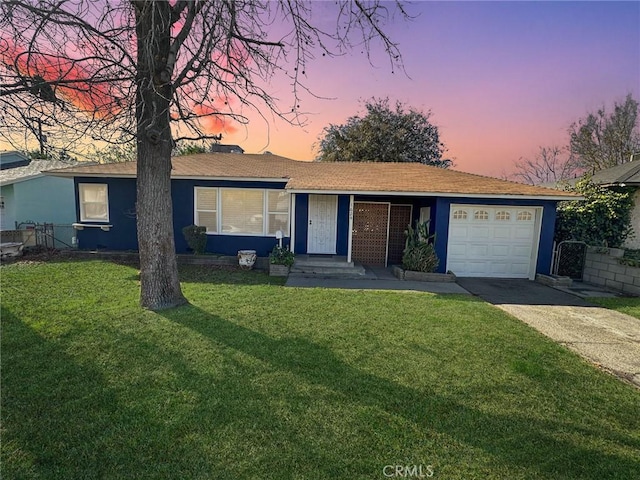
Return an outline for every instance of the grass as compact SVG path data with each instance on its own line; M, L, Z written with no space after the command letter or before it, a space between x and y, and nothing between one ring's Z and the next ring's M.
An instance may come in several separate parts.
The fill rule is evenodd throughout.
M632 316L640 319L640 298L636 297L614 297L608 298L604 297L602 298L590 298L589 301L610 309L612 309Z
M385 465L420 465L435 478L460 479L571 479L634 478L640 470L640 392L603 373L508 315L470 296L448 296L419 293L284 288L282 282L258 273L215 271L197 265L182 268L183 289L192 304L158 314L138 308L137 271L129 266L97 261L7 265L2 267L2 479L150 478L175 479L384 479Z

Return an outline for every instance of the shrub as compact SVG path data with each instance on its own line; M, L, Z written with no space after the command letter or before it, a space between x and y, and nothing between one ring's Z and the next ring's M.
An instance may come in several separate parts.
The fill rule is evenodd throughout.
M409 225L407 231L405 232L406 238L405 248L403 253L402 264L404 269L414 271L430 273L435 271L439 264L439 260L435 252L433 241L435 237L434 235L429 236L428 228L428 224L426 223L416 223L415 229Z
M628 188L621 187L615 188L606 188L593 184L588 177L580 181L571 190L582 195L586 199L581 201L561 202L558 206L556 225L556 241L573 240L579 240L593 246L605 246L615 248L620 247L628 236L634 234L630 223L633 200L632 191Z
M294 261L294 254L288 248L280 247L279 245L275 245L270 255L270 263L277 265L284 265L289 267L293 265Z
M190 225L182 229L183 234L191 250L193 250L194 254L201 255L205 253L207 241L206 227L202 226Z

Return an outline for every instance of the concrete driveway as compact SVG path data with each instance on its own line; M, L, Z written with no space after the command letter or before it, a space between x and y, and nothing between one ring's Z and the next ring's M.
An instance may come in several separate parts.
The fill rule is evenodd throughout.
M531 326L552 339L568 347L602 368L640 387L640 320L624 314L593 305L578 297L528 280L473 278L458 278L457 283L472 294L477 296L503 310Z

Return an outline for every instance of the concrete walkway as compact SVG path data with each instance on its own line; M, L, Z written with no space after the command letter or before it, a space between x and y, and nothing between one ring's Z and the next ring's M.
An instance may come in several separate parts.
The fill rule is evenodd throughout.
M512 280L462 278L457 281L463 288L528 324L550 338L568 347L602 368L640 387L640 320L628 315L596 306L579 297L527 280Z
M309 278L301 276L289 275L285 287L322 288L359 289L384 290L426 292L440 294L469 294L469 292L455 283L451 282L428 282L402 281L396 278L391 272L391 268L379 267L370 267L366 266L366 274L363 278L359 279L321 278Z

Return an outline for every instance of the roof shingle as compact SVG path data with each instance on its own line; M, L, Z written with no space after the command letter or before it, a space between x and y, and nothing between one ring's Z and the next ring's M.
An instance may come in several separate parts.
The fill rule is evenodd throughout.
M287 181L286 188L293 191L363 193L383 192L396 194L403 193L479 195L569 198L576 194L488 177L413 163L326 163L298 161L275 155L209 153L176 157L172 159L172 178L261 179L282 179ZM48 172L53 175L63 176L136 177L136 162L119 163L88 166L79 166Z

